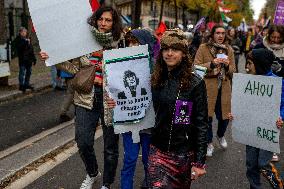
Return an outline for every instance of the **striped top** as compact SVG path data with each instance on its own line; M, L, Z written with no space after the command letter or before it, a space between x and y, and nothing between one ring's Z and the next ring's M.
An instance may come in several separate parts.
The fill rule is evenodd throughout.
M88 58L91 63L95 65L96 65L96 73L94 83L95 85L102 86L103 84L102 66L102 62L103 56L102 51L98 51L91 53L89 57Z

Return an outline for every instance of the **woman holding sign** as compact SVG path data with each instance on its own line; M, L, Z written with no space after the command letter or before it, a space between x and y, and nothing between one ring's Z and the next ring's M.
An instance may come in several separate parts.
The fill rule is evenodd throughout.
M267 178L271 185L275 189L283 189L283 182L279 176L279 174L275 166L270 162L274 153L272 152L258 148L252 146L246 145L246 169L247 167L246 175L249 181L251 189L261 189L261 177L260 179L261 174ZM271 66L272 63L275 58L274 53L266 49L255 49L251 51L253 52L248 53L247 58L247 68L249 74L258 75L272 76L277 77L272 73ZM282 88L282 95L281 100L280 113L281 117L284 117L284 93ZM283 121L280 117L276 122L277 129L283 128ZM260 136L264 138L264 136L269 137L268 131L263 131L267 134L260 134ZM231 114L230 119L234 118ZM284 83L284 81L281 82Z
M85 66L85 68L91 65L95 65L96 69L96 73L93 79L94 83L92 92L82 92L75 89L74 99L76 119L75 120L75 140L76 140L80 155L86 167L87 175L80 188L81 189L92 189L95 181L99 179L101 174L98 170L98 166L94 149L94 135L100 118L102 124L104 143L104 164L103 185L102 189L109 189L114 180L115 175L118 162L118 143L119 135L114 134L114 130L111 124L110 113L106 107L104 107L104 98L105 92L103 88L102 63L103 62L102 55L103 50L120 47L124 47L124 39L122 31L122 27L120 17L116 10L110 7L101 7L89 18L88 23L92 26L92 30L94 37L103 48L101 51L95 52L76 59L71 62L65 62L57 65L58 68L72 74L78 74L85 77L79 73ZM44 52L40 53L42 60L46 60L48 58L48 54Z
M183 32L179 30L172 30L165 32L161 39L161 49L155 65L151 80L154 109L156 117L155 121L155 125L152 130L151 143L148 162L148 167L150 188L159 188L186 189L190 188L191 180L194 180L202 176L206 173L205 168L205 162L207 142L207 123L208 117L206 91L205 82L192 72L192 62L188 50L188 42ZM116 104L113 99L108 99L108 104L112 109Z
M232 47L228 43L226 39L226 32L224 26L217 25L212 28L212 30L209 41L206 43L201 45L198 50L195 57L194 64L206 67L208 71L204 79L206 84L208 99L208 115L209 117L208 122L209 126L208 133L208 139L207 156L212 156L214 149L213 142L213 134L212 127L213 116L214 111L218 120L218 125L217 138L222 148L227 148L227 144L226 140L224 136L229 122L228 115L231 111L231 82L232 76L235 71L234 54Z

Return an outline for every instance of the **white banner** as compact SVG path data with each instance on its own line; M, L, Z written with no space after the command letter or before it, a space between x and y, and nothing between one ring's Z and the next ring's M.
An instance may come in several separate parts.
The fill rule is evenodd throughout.
M280 147L279 142L280 130L276 126L276 121L280 116L280 107L282 87L282 78L278 77L272 77L237 73L233 76L232 99L232 113L234 117L232 124L232 131L233 139L237 142L262 149L280 154Z
M88 0L28 0L29 9L39 42L41 50L48 52L49 58L45 65L49 66L53 65L99 50L101 48L93 37L90 26L87 24L87 20L92 14L91 7Z
M111 97L117 102L116 106L114 110L114 123L121 123L138 121L144 117L147 110L151 101L152 97L150 82L150 76L149 57L148 48L147 44L142 46L133 47L104 51L104 55L105 67L107 83L107 89Z

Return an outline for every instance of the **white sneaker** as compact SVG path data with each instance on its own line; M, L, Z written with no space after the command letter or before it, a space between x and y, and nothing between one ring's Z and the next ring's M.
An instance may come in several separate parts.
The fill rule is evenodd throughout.
M225 137L220 137L222 138L217 137L217 138L219 142L219 143L223 149L225 149L229 146L228 145L226 141Z
M102 186L101 189L110 189L108 187L104 186Z
M92 189L93 187L94 182L95 182L100 178L101 174L102 173L98 172L97 176L93 177L91 177L87 174L86 178L81 185L80 189Z
M208 157L212 157L214 151L214 147L212 143L210 144L208 144L207 148L207 152L206 156Z

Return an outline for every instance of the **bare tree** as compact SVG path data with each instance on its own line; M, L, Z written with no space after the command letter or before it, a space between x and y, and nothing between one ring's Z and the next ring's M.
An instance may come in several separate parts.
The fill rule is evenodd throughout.
M175 27L179 26L178 25L178 11L177 0L172 0L174 1L175 13Z
M164 7L165 0L161 0L161 7L160 11L159 24L162 20L163 15Z
M133 0L132 3L132 10L131 8L132 14L132 28L138 28L140 26L140 22L141 10L142 0Z

